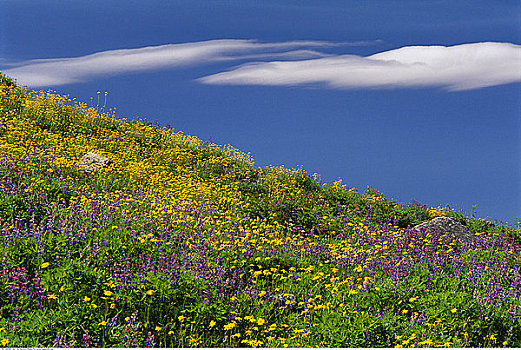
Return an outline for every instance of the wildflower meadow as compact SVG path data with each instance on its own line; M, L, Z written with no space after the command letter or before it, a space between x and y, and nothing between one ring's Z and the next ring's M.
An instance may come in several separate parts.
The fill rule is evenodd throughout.
M319 175L308 175L302 168L256 167L250 155L228 146L220 146L144 120L116 117L113 110L92 106L49 91L30 92L0 74L0 331L0 346L13 347L521 347L521 228L468 216L448 207L431 208L416 202L404 204L388 199L372 187L361 193L339 181L321 185ZM442 215L467 226L476 240L464 243L442 232L412 230L413 226ZM90 152L110 159L104 166L87 168L81 158Z

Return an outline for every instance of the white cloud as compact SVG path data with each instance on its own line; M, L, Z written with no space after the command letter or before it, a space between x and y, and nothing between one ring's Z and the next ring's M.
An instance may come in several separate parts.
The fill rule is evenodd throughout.
M290 61L280 61L249 63L235 68L230 71L204 77L198 80L206 84L235 85L277 85L281 86L304 85L323 85L335 89L441 87L448 90L466 90L511 83L521 81L521 46L508 43L483 42L449 47L439 46L412 46L388 51L365 57L350 55L341 55Z
M269 58L301 59L327 56L308 48L327 47L343 45L364 45L366 42L344 43L335 43L316 41L296 41L273 43L262 43L252 40L231 40L214 40L199 42L155 46L133 49L109 50L80 57L32 60L18 63L15 67L3 70L5 74L16 79L20 84L35 87L60 85L80 82L101 76L151 70L165 69L219 61Z
M198 79L200 83L222 85L268 85L289 86L306 85L323 86L336 89L441 87L448 90L467 90L521 81L521 46L509 43L488 42L458 45L449 47L439 46L410 46L383 52L365 57L353 55L334 55L323 52L325 48L336 46L355 46L375 44L379 41L344 43L336 43L317 41L298 41L263 43L252 40L241 40L229 39L145 47L141 48L104 51L80 57L31 60L9 66L3 72L20 83L31 87L54 86L81 82L105 76L150 70L173 69L194 65L209 64L213 62L247 62L229 70Z

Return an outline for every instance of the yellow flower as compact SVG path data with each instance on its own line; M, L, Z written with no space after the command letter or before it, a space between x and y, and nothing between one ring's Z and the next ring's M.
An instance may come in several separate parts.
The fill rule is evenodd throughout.
M59 297L53 293L54 294L51 294L47 295L47 298L50 299L56 299Z
M212 327L216 325L216 322L213 320L211 320L209 326Z
M50 264L49 262L45 262L40 266L43 270L43 268L47 268Z
M263 325L265 322L266 321L262 318L258 318L257 321L258 325Z
M111 309L114 309L116 307L115 303L112 303L110 306Z
M267 294L266 293L265 291L261 291L259 294L259 297L262 297Z
M156 326L155 329L157 331L161 331L162 329L162 327L158 326Z
M93 308L97 308L97 305L93 303L94 304L91 304L92 309Z
M186 318L182 315L181 314L178 318L179 321L184 322L182 321Z
M452 310L451 308L451 313L456 313L457 311L456 307L455 309L454 307Z
M83 301L87 302L91 300L91 298L90 298L86 296L85 296L83 300Z
M406 314L408 311L409 310L402 310L402 314Z
M417 300L419 298L417 297L412 297L409 299L409 303L410 301L411 303Z
M224 325L224 330L230 330L236 326L236 322L234 321L226 325Z
M171 331L168 332L168 335L172 335L176 333L175 332L171 330Z
M9 344L9 339L3 338L1 342L2 346L5 346Z
M152 295L156 292L153 290L148 290L146 293L146 294L151 296Z
M110 291L104 291L104 295L107 296L111 296L113 293Z
M242 336L241 335L241 333L237 333L232 335L231 334L231 338L234 338Z
M106 321L103 321L98 324L104 326L108 323Z
M200 341L192 336L191 336L189 340L189 342L193 344L194 346L198 346L196 345L200 344Z

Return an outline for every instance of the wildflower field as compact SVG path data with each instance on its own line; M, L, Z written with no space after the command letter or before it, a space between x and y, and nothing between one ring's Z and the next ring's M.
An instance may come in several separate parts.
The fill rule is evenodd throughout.
M318 175L308 175L304 170L279 167L256 168L250 156L228 146L219 146L142 120L117 118L109 111L83 104L51 92L28 92L6 76L0 75L0 343L3 347L472 347L521 347L521 228L468 217L450 207L429 208L418 203L400 204L369 187L363 194L340 183L320 184ZM410 227L438 216L447 216L468 227L477 239L465 244L444 233L414 231ZM80 157L90 152L110 158L109 165L87 170Z

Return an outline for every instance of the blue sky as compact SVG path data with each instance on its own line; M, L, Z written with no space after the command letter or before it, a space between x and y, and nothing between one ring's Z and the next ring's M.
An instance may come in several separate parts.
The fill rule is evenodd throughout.
M1 0L0 5L0 69L30 88L55 90L87 102L99 91L108 91L108 107L116 107L118 117L139 117L170 124L177 130L219 144L229 144L251 154L257 166L282 165L290 168L301 165L310 174L319 173L323 183L339 179L362 192L370 185L388 197L405 203L415 200L433 207L448 204L467 213L477 204L476 215L515 224L521 213L521 4L518 0L478 1L453 0L311 1L250 0L164 1L45 1Z

